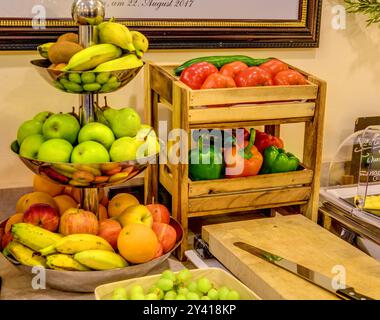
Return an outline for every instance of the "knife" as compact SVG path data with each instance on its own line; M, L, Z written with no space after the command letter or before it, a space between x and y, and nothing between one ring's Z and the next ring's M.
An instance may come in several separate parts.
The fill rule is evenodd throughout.
M288 271L299 276L300 277L328 291L333 293L339 297L345 300L376 300L356 292L353 287L347 287L340 289L335 289L333 285L333 280L326 276L296 263L266 251L243 242L235 242L234 245L239 248Z

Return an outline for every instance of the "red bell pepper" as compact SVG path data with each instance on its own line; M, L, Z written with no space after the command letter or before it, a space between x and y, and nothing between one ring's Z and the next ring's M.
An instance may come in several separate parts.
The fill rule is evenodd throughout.
M260 153L263 153L265 149L271 146L275 146L282 149L284 146L283 140L278 137L273 136L264 132L262 132L258 130L256 130L256 134L255 145Z
M274 79L273 80L275 85L306 85L307 81L305 77L300 73L294 70L284 70L286 71L282 71L275 75Z
M211 73L213 74L209 75L201 87L201 89L207 89L226 88L231 88L236 87L236 83L232 77L223 75L219 73Z
M201 63L196 63L187 68L183 71L181 75L180 80L194 90L200 89L204 82L207 78L210 75L218 72L218 70L214 65L207 62L199 62Z
M235 81L238 87L244 87L265 86L269 86L273 85L273 81L270 72L269 74L266 70L259 68L261 67L251 67L238 73L235 78Z
M263 156L254 145L255 139L255 129L251 129L250 134L251 132L249 141L244 141L244 148L238 145L233 147L229 150L225 150L224 155L226 166L226 177L231 178L253 176L258 175L262 166L263 162Z
M289 69L288 65L276 59L272 59L267 62L260 65L260 68L265 70L270 73L273 78L277 73L278 73Z
M244 70L248 69L248 66L244 63L240 61L236 61L225 65L220 69L220 73L224 75L229 76L233 78L240 72Z

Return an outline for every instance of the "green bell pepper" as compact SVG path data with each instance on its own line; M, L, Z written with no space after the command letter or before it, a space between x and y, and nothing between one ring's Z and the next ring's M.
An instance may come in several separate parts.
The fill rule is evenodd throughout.
M291 153L287 152L283 149L279 148L275 146L271 146L266 148L264 152L264 162L263 167L261 171L262 174L277 173L296 171L298 169L300 161L296 156Z
M198 148L194 149L190 151L189 172L190 178L195 181L204 180L209 180L220 179L222 175L224 167L222 150L216 150L215 146L211 145L204 148L203 145L203 139L201 138L198 143Z

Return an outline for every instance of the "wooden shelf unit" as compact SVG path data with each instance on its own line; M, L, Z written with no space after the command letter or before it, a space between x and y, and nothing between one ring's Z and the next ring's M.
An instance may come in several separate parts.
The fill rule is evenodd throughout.
M263 209L299 206L299 212L316 222L318 214L318 203L326 91L326 83L312 75L293 67L307 77L309 84L300 86L278 86L204 90L192 90L173 75L174 65L160 65L148 63L145 70L146 120L158 131L159 103L163 104L172 111L172 129L183 129L190 135L192 129L227 129L258 126L264 126L267 133L279 136L281 125L292 123L305 123L303 159L303 170L287 173L261 175L252 177L203 181L192 181L189 177L189 167L185 164L167 164L151 165L147 170L145 180L145 200L148 204L158 197L158 182L172 195L172 214L182 225L187 236L189 218ZM183 258L183 254L186 249L187 241L184 241L178 253L179 258ZM233 106L204 107L217 104Z

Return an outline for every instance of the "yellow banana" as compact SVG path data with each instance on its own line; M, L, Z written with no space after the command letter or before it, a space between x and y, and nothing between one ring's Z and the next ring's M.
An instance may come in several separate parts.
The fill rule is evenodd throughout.
M98 65L94 71L95 72L108 72L112 71L121 70L134 69L143 66L143 61L140 59L134 54L129 54L120 58L109 61L102 64Z
M132 34L128 28L124 25L114 22L102 22L98 27L98 31L99 39L100 43L107 43L115 45L123 49L131 52L136 51L133 42L133 38Z
M108 270L127 267L128 263L119 255L113 252L102 250L87 250L78 253L74 255L74 259L86 266L92 269L97 270Z
M122 50L118 47L112 44L100 44L89 47L80 51L73 56L70 60L67 66L62 69L62 71L82 71L91 70L101 64L111 60L119 58L122 54Z
M90 271L90 269L82 264L75 260L72 256L63 254L53 254L46 257L46 263L48 267L55 270L68 271Z
M39 53L43 58L47 59L49 58L48 56L48 52L51 46L52 46L56 43L54 42L48 42L50 43L46 43L41 45L37 47L37 49Z
M58 252L65 254L75 254L82 251L91 250L104 250L113 252L114 251L111 245L104 239L95 235L89 234L73 234L64 237L53 245L43 249L39 251L43 255L47 255Z
M38 255L32 250L29 248L16 241L13 241L9 243L10 244L6 247L6 251L10 253L14 258L22 264L28 266L41 266L46 267L46 263L45 258Z
M59 241L63 236L57 233L52 232L34 225L25 223L18 223L13 225L11 231L14 238L16 240L22 244L36 251L38 251Z

